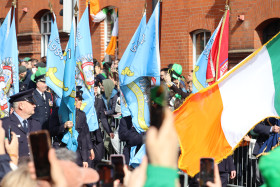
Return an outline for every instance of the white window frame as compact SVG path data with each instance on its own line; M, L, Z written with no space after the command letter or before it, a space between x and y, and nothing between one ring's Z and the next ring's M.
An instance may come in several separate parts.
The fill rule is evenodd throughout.
M51 23L52 19L51 20L51 16L47 16L52 13L48 12L46 12L41 18L40 23L41 21L41 29L40 27L41 33L41 57L46 56L47 54L47 48L49 40L49 39L51 32L50 24L47 24L47 31L48 32L44 33L44 23ZM47 18L47 19L45 22L43 18L46 16Z
M196 61L196 55L197 57L196 52L196 36L201 33L203 32L204 34L204 49L207 43L206 38L206 33L210 33L211 36L211 32L209 30L201 29L199 30L198 30L194 32L193 32L192 36L193 40L193 68L195 67Z

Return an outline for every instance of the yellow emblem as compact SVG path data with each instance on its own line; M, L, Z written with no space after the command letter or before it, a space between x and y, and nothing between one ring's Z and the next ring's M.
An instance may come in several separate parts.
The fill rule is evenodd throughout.
M68 91L68 88L65 88L63 82L56 77L55 74L57 72L57 68L55 67L51 67L53 68L49 68L49 69L46 73L46 77L49 77L54 84L60 88L63 88L64 91Z
M203 86L198 80L195 73L199 70L199 66L195 66L193 74L193 83L197 90L199 91L203 89L204 87Z
M134 75L134 72L130 72L132 71L128 68L130 67L126 67L123 71L122 69L121 75L125 75L130 76L130 77Z

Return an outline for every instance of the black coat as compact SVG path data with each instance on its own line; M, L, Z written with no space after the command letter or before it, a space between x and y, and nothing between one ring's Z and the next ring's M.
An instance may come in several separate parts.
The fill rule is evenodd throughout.
M29 89L34 88L35 90L36 86L36 83L31 80L32 70L31 72L28 68L27 71L25 79L21 81L23 84L27 85L28 90Z
M25 131L16 115L13 112L9 117L3 118L2 121L3 127L5 131L6 137L8 137L8 129L10 125L11 127L11 131L12 131L18 136L19 144L19 157L24 156L29 156L29 150L28 145L27 136L29 132L37 131L42 129L42 126L37 120L29 118L28 121L28 133L26 132Z
M75 128L78 132L79 134L77 139L78 143L78 151L80 152L81 158L77 158L80 159L84 162L87 162L89 158L89 154L88 153L90 149L93 149L93 145L90 136L89 129L85 112L82 111L78 109L76 111L76 124Z
M259 122L261 123L257 124L253 130L254 132L258 134L258 137L257 137L255 146L253 151L253 155L258 155L258 153L261 147L264 143L269 137L271 126L265 125L265 122Z
M95 97L95 101L94 105L95 107L98 120L100 120L101 123L104 129L108 135L111 133L112 133L112 131L109 125L108 120L104 112L105 110L105 106L104 102L101 98L97 97Z
M32 116L32 118L37 120L42 124L42 128L44 129L48 129L49 120L51 108L52 106L49 105L50 102L52 102L52 97L50 93L48 92L44 92L46 100L44 101L41 94L36 90L34 90L33 95L33 96L36 101L36 105L35 112Z
M222 162L218 164L220 174L221 173L228 173L232 171L236 170L234 165L233 158L232 156L228 156L227 158L222 161Z

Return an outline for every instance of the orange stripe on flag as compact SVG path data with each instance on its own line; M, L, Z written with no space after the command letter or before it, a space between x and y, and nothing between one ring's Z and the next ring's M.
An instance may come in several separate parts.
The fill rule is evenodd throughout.
M96 15L100 10L99 0L90 0L90 14L92 14ZM88 0L86 2L86 7L88 4Z
M107 47L106 52L106 54L111 55L113 55L114 57L116 46L117 40L117 36L112 36L110 42Z
M189 97L179 109L174 112L175 116L175 125L179 138L181 149L181 153L178 165L180 169L186 172L190 175L193 176L198 173L200 169L200 165L199 165L201 157L214 157L216 161L221 161L224 155L228 155L232 150L232 148L227 141L221 126L221 116L223 109L223 105L219 89L218 84L216 84L211 87L205 89L198 93Z

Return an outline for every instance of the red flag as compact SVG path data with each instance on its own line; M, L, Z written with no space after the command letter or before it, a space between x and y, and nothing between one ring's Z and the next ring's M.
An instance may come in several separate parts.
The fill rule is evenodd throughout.
M213 44L209 55L208 64L207 68L206 79L209 85L211 85L215 82L227 72L228 68L228 48L229 28L229 10L226 10L226 11L223 18L223 22L217 34Z

